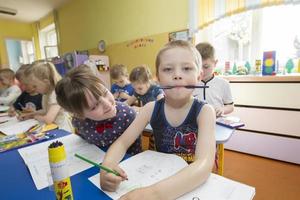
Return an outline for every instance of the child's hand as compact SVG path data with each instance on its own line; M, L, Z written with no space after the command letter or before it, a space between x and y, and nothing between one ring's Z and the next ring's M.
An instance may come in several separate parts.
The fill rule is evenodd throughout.
M12 107L10 107L8 111L8 115L11 117L15 116L16 114L16 112L14 108Z
M219 116L223 116L224 115L224 111L222 107L215 107L216 116L219 117Z
M32 119L33 118L33 114L31 113L21 113L21 114L17 116L17 119L21 121L28 120L28 119Z
M120 174L120 176L116 176L115 174L106 172L107 171L101 170L100 175L100 185L102 189L107 191L112 192L116 191L117 188L121 182L127 179L127 175L126 174L121 168L117 166L115 167L111 167L107 165L104 165L104 166L114 170Z
M130 192L124 195L119 199L122 200L141 200L139 199L148 200L153 200L153 199L157 200L160 198L156 195L158 194L154 192L151 187L143 187L145 188L141 188L133 190Z
M120 93L119 97L123 99L128 99L130 97L127 93L123 92L120 92Z

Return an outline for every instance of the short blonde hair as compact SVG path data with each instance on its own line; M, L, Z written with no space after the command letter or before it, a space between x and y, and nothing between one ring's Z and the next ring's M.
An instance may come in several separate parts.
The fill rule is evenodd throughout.
M195 59L195 62L197 66L198 70L202 71L202 59L200 54L194 46L189 42L181 40L176 40L168 43L159 51L156 57L156 60L155 64L156 68L156 75L158 78L158 74L159 70L158 69L161 63L161 57L164 52L171 49L176 48L182 48L190 50L190 51Z
M200 43L196 45L196 49L198 50L201 55L203 60L211 59L215 59L215 52L214 48L210 43L204 42L202 43Z
M130 74L129 77L130 82L136 82L147 83L152 81L152 76L150 71L148 67L144 65L140 65L142 66L138 66L134 68L133 69Z
M22 64L16 72L15 77L18 81L23 82L27 82L27 77L26 79L25 73L26 69L30 68L32 66L29 64L23 64L23 66Z
M0 69L0 79L2 80L3 84L8 85L10 85L11 82L14 81L15 77L15 75L14 71L8 68L3 68L5 69Z
M119 64L115 64L117 65L113 65L110 69L110 75L112 79L117 79L121 77L122 76L126 76L127 78L128 74L127 69L125 65Z

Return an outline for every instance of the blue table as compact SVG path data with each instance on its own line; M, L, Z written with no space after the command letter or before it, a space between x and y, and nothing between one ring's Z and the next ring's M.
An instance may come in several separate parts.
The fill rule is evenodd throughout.
M31 177L30 173L25 164L23 160L16 149L11 151L0 153L0 177L1 181L0 192L0 200L18 200L22 199L39 200L51 200L55 199L54 192L49 189L48 187L41 190L37 190ZM88 179L92 176L96 175L100 170L96 167L92 167L84 171L71 177L72 186L74 198L76 200L84 200L97 199L106 200L110 199L108 196L91 183ZM217 143L223 147L223 143L227 141L232 134L234 130L219 126L217 126L216 137ZM54 139L71 134L67 132L62 130L55 130L50 132L51 134L55 134ZM224 157L224 151L223 154Z
M50 191L48 187L41 190L37 190L33 181L31 177L30 173L22 159L17 150L14 150L6 152L0 153L0 177L1 181L0 192L0 200L19 200L23 199L28 200L51 200L55 199L54 192ZM100 190L89 181L88 178L99 173L99 169L96 166L82 172L71 177L72 187L75 200L82 200L99 199L103 200L110 199L107 195ZM67 135L71 133L61 130L55 130L50 133L56 134L55 138Z

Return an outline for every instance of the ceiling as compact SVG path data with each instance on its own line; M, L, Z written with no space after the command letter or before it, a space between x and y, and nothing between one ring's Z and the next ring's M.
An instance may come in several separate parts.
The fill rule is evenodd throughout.
M3 7L17 10L17 14L14 16L10 15L0 14L0 19L10 19L25 22L33 22L38 20L50 13L52 10L61 6L69 0L0 0L0 7Z

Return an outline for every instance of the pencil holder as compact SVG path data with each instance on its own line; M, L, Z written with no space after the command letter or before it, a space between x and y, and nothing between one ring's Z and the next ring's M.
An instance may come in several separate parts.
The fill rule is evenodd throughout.
M54 188L56 199L57 200L63 199L64 200L74 200L73 196L70 178L67 163L66 157L66 153L64 147L64 146L61 142L57 141L52 143L51 143L49 147L48 146L49 161Z

